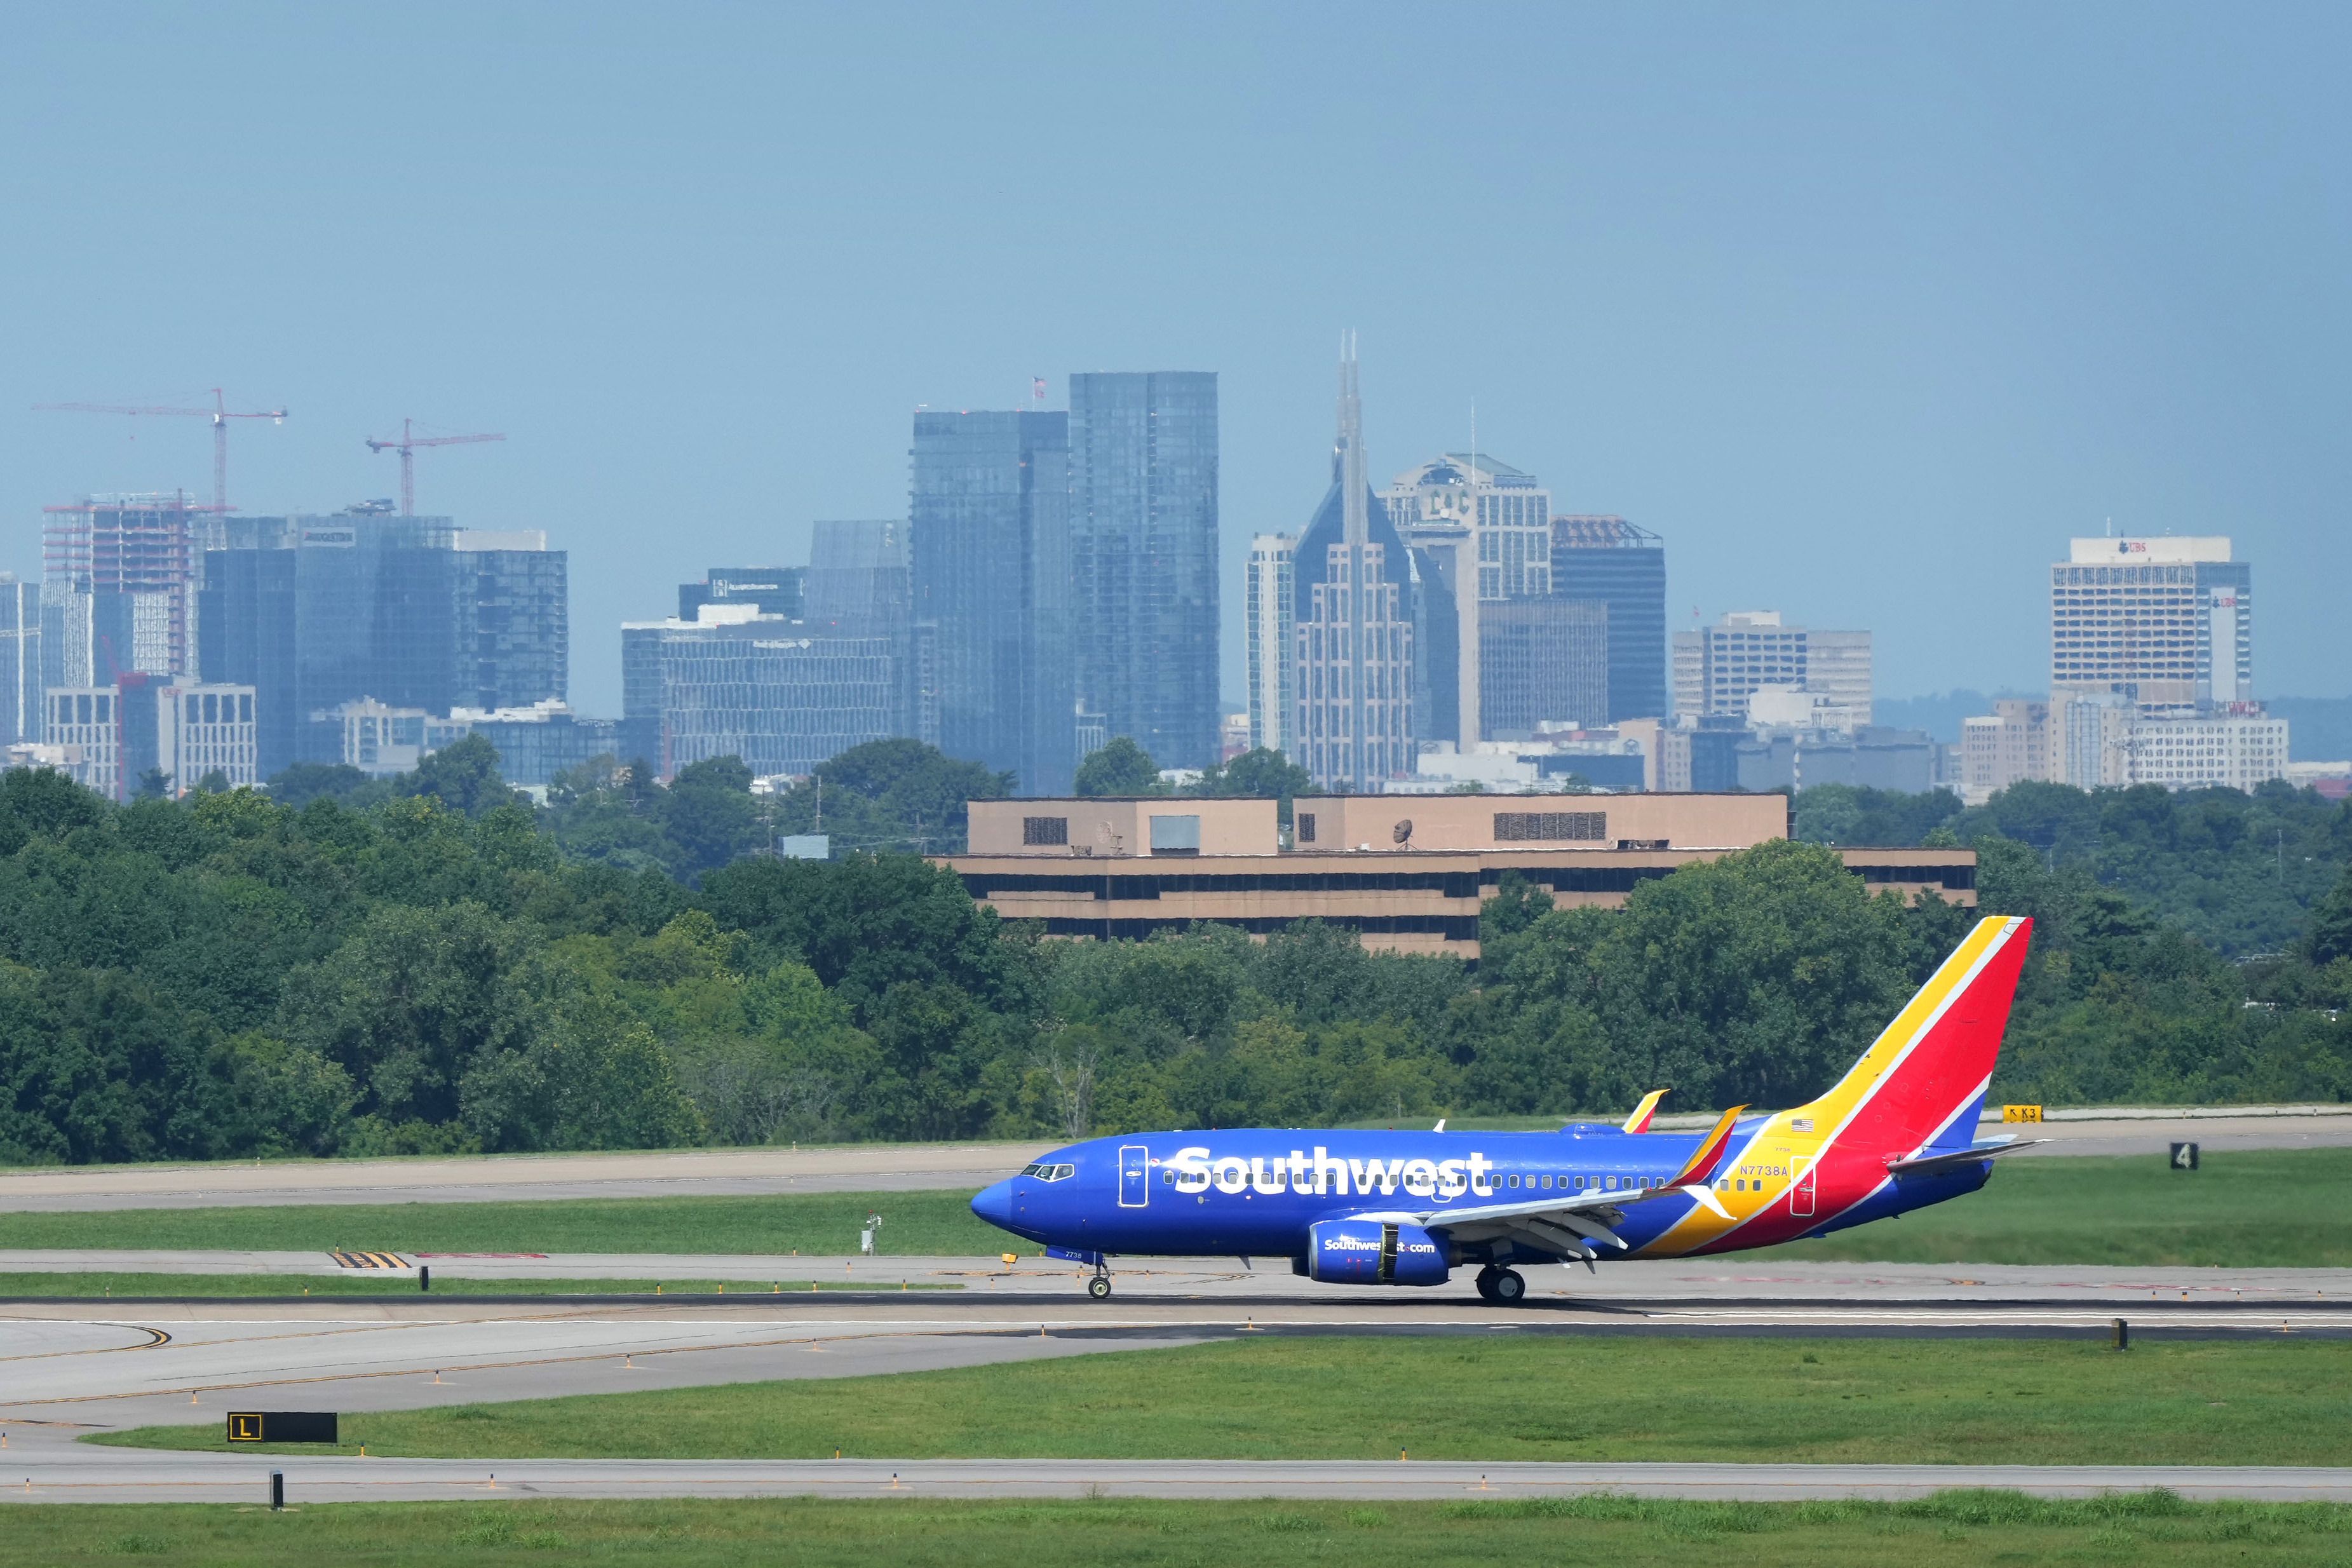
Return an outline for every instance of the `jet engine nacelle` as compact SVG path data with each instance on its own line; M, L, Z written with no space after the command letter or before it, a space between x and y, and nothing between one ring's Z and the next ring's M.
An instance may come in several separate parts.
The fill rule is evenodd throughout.
M1365 1220L1338 1219L1319 1222L1309 1228L1307 1274L1318 1281L1371 1285L1430 1286L1445 1283L1450 1272L1445 1246L1419 1226Z

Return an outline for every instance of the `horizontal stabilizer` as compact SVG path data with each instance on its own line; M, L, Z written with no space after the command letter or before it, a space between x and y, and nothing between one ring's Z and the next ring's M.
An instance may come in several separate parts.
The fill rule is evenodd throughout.
M1980 1163L1995 1157L2049 1142L2036 1139L2013 1141L1976 1145L1971 1148L1887 1163L1886 1171L1895 1175L1934 1173L1974 1163Z

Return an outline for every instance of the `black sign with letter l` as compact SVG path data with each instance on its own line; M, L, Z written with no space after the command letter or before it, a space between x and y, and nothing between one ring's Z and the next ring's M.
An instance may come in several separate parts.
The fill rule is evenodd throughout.
M331 1412L248 1412L229 1414L226 1418L226 1440L231 1443L320 1443L331 1445L338 1443L338 1415Z

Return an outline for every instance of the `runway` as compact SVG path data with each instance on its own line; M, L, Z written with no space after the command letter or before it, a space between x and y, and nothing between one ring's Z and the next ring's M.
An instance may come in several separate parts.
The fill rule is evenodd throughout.
M2024 1300L2122 1310L2146 1299L2216 1304L2352 1302L2352 1268L1814 1263L1785 1249L1768 1255L1603 1262L1596 1272L1546 1266L1528 1270L1532 1301L1581 1302L1624 1298L1692 1301L1761 1298L1847 1305L1895 1301L1966 1302ZM381 1280L389 1290L415 1289L423 1267L438 1281L687 1280L738 1283L756 1298L775 1292L922 1289L928 1300L946 1291L992 1298L1013 1294L1081 1305L1085 1267L1029 1255L1007 1266L1000 1258L707 1254L367 1254L398 1266L356 1270L321 1251L195 1251L73 1248L0 1250L0 1273L262 1275ZM1204 1298L1338 1303L1475 1303L1466 1270L1443 1288L1383 1291L1320 1284L1293 1275L1286 1258L1114 1259L1115 1302ZM478 1297L435 1299L453 1308Z
M646 1152L44 1168L0 1172L0 1212L425 1202L520 1201L862 1191L972 1190L1015 1171L1051 1143L1037 1142L702 1150ZM2352 1107L2321 1105L2054 1111L2040 1127L1985 1122L1982 1135L2019 1134L2050 1141L2018 1156L2163 1154L2173 1141L2196 1141L2207 1151L2352 1146ZM1705 1126L1710 1118L1662 1118L1659 1124Z
M890 1495L961 1496L1364 1497L1428 1497L1513 1496L1602 1489L1681 1497L1905 1497L1955 1486L2011 1486L2053 1495L2168 1485L2189 1496L2352 1499L2352 1471L1820 1466L845 1461L839 1464L626 1461L434 1461L174 1454L77 1444L82 1435L151 1424L219 1423L231 1409L391 1410L491 1401L930 1369L1268 1336L1764 1335L1813 1337L2106 1337L2121 1314L2137 1338L2352 1337L2352 1270L2087 1269L1671 1261L1619 1265L1596 1276L1545 1268L1523 1309L1486 1308L1466 1289L1354 1292L1224 1260L1179 1260L1121 1272L1111 1301L1088 1301L1077 1269L1036 1259L799 1259L801 1279L723 1296L302 1298L8 1301L0 1311L0 1492L14 1500L251 1500L272 1467L285 1471L297 1501L543 1496ZM654 1259L532 1259L574 1272L599 1264L640 1276ZM728 1259L687 1259L707 1278ZM958 1289L902 1290L901 1283L958 1284Z
M283 1473L289 1506L337 1502L561 1498L737 1498L810 1495L876 1499L1125 1498L1505 1500L1600 1492L1681 1499L1785 1501L1846 1499L1898 1500L1955 1489L2004 1489L2051 1498L2164 1488L2191 1500L2352 1501L2352 1469L2287 1467L1879 1465L1158 1460L901 1460L772 1461L547 1460L496 1461L176 1454L87 1448L68 1455L46 1445L0 1468L0 1500L23 1503L206 1501L258 1504L268 1500L270 1472Z
M971 1258L854 1263L855 1285L691 1296L564 1296L16 1300L0 1305L0 1428L62 1422L79 1431L218 1418L231 1407L368 1410L942 1367L1267 1335L1303 1334L2106 1338L2120 1315L2137 1338L2352 1337L2352 1271L2008 1269L1831 1265L1623 1264L1595 1276L1541 1269L1526 1305L1507 1310L1480 1304L1465 1284L1433 1291L1359 1291L1208 1261L1123 1271L1109 1302L1088 1301L1076 1272L1034 1259L1010 1272ZM960 1273L962 1289L914 1291L897 1282Z

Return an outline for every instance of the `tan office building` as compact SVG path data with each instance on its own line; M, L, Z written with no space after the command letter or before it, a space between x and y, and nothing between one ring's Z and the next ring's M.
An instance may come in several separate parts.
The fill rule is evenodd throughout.
M1273 800L1169 798L971 801L969 854L943 859L976 898L1006 918L1044 921L1048 935L1132 939L1208 921L1265 935L1308 917L1354 928L1370 949L1477 957L1479 908L1511 871L1546 889L1563 906L1619 907L1640 882L1788 834L1788 798L1779 795L1617 795L1303 797L1295 803L1293 841L1283 843ZM1974 906L1976 855L1959 848L1843 848L1838 852L1872 891L1927 892Z

